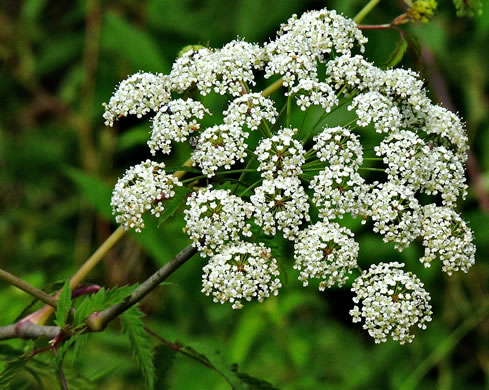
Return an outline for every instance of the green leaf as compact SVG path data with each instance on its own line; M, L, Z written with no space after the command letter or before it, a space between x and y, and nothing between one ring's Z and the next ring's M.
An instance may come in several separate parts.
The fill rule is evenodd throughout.
M402 38L397 44L394 50L391 54L389 58L383 66L383 68L391 68L399 64L407 50L408 46L406 39Z
M24 367L28 360L29 359L23 356L17 359L12 361L8 363L0 374L0 390L5 390L9 389L10 384L15 375Z
M105 183L99 178L89 175L80 170L73 168L67 168L65 172L78 188L86 200L90 202L100 214L112 220L115 220L112 214L110 204L112 193L112 187Z
M148 336L144 328L144 325L141 319L143 315L136 307L132 307L121 316L122 328L123 332L127 335L129 339L131 352L138 366L142 372L145 380L145 388L149 390L154 390L155 374L155 370Z
M168 377L168 373L170 369L173 364L176 354L175 350L164 345L158 345L154 350L153 359L156 376L155 388L159 390L169 389L169 384L167 383Z
M161 53L160 47L153 39L150 35L143 30L141 30L130 24L118 14L109 11L105 13L101 35L101 48L119 55L128 60L135 70L141 70L153 72L169 72L170 66Z
M127 297L136 289L138 284L129 286L115 287L109 290L101 289L96 293L90 296L84 298L76 310L73 323L74 327L78 326L92 313L101 311L115 304L122 302Z
M55 322L61 329L65 328L66 323L71 307L72 303L71 296L71 290L69 284L69 279L65 283L60 295L58 299L58 303L57 308L55 314L55 318L56 316Z

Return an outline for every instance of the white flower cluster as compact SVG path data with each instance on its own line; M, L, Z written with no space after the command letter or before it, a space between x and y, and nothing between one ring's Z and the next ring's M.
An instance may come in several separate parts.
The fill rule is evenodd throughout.
M442 269L450 275L454 272L459 271L468 272L468 269L475 263L475 253L476 249L473 243L473 234L471 230L458 214L453 209L446 207L441 207L431 204L423 207L422 234L425 251L424 256L419 260L428 268L434 259L438 257L442 262Z
M209 177L214 176L216 171L222 167L229 169L238 161L243 162L248 153L245 152L247 145L245 141L249 134L237 126L222 124L207 128L201 134L197 142L196 148L192 155L193 165L199 165L203 173Z
M171 150L171 141L178 142L182 142L186 141L189 135L199 130L200 126L196 120L191 120L191 118L202 119L205 113L210 113L200 102L189 99L185 100L181 99L171 101L160 109L157 113L152 122L152 133L148 145L152 154L155 155L157 150L161 150L163 154L170 154Z
M353 21L345 18L334 11L323 10L317 11L311 11L304 14L299 18L295 14L283 25L278 33L278 38L265 45L265 51L268 58L265 68L265 77L267 78L275 74L280 74L283 78L285 86L292 86L301 79L309 79L317 81L317 62L325 62L333 50L336 54L350 54L354 46L359 44L362 49L367 40L357 28Z
M296 86L290 89L289 95L297 95L296 102L302 111L304 111L312 105L317 106L321 106L326 112L330 112L333 107L338 104L338 99L334 90L330 85L324 82L318 82L311 79L301 79Z
M353 233L349 230L336 223L318 222L300 232L295 242L295 250L294 254L295 262L294 268L300 271L299 281L300 279L305 287L308 285L310 279L314 278L321 279L318 290L322 291L337 284L340 288L346 281L353 268L356 268L359 246L353 238Z
M206 95L213 91L222 95L228 93L234 96L241 96L243 88L243 83L255 85L253 70L262 68L264 63L264 49L258 45L253 44L240 40L236 40L227 44L221 49L210 49L204 48L197 50L189 50L175 62L170 75L173 90L182 93L191 87L196 86L202 95Z
M374 223L373 230L383 235L385 242L392 242L396 243L396 248L400 250L406 248L415 239L420 235L421 209L418 200L415 198L414 193L409 187L397 185L390 181L376 185L373 189L367 196L368 209Z
M271 295L277 295L281 285L277 260L271 256L271 250L262 244L255 244L243 242L240 242L224 247L220 253L212 257L209 262L203 269L203 287L202 292L208 296L212 294L215 302L224 303L230 301L235 309L243 308L242 300L249 301L255 299L261 302Z
M423 283L413 274L402 270L404 265L396 262L374 264L365 272L353 282L352 291L357 294L353 299L355 304L361 304L361 309L356 305L350 312L353 318L353 322L360 322L364 320L363 328L367 330L377 343L386 342L388 335L402 344L413 341L414 335L410 333L412 327L416 325L422 329L426 329L426 323L431 321L431 313L430 296L423 287Z
M114 189L112 196L111 205L116 216L116 222L122 225L126 230L133 229L138 232L145 226L142 216L145 212L149 211L158 218L165 208L161 202L174 196L175 194L173 187L182 185L176 177L165 173L165 163L157 163L149 160L143 162L127 169L123 177L119 179Z
M279 177L272 180L267 179L263 180L262 185L256 188L254 193L251 197L251 201L254 207L254 214L256 223L263 228L264 233L268 235L275 235L277 230L281 230L285 238L292 240L295 238L303 221L310 221L308 198L298 178L294 177Z
M188 207L185 211L186 231L203 257L215 254L223 246L230 241L238 241L242 236L251 236L250 229L251 225L245 221L250 218L253 211L252 206L237 196L231 194L229 190L215 190L208 186L192 194L187 200Z
M269 138L263 138L255 150L255 154L260 164L257 170L261 172L261 176L265 179L272 180L277 177L298 177L302 172L301 168L305 161L305 152L303 148L302 143L294 139L298 129L283 128Z
M472 231L455 211L456 202L468 192L464 171L467 156L468 140L463 124L457 115L431 102L417 73L403 69L381 69L353 52L356 46L361 52L366 41L354 22L332 11L322 10L292 16L280 29L276 38L263 45L234 40L220 49L194 47L187 50L176 60L169 75L137 73L121 83L105 108L104 118L108 126L122 116L153 114L151 139L147 142L151 153L171 154L173 142L190 141L192 148L191 161L202 173L191 170L194 192L188 199L185 212L186 232L203 257L210 257L203 274L203 292L218 302L231 302L234 308L241 308L244 301L259 300L277 294L280 284L277 260L263 244L245 242L279 234L295 243L295 267L304 286L312 279L319 279L320 291L335 285L342 286L357 265L358 246L351 231L337 224L346 214L362 217L362 223L371 218L373 230L401 251L418 238L426 249L421 261L426 267L439 258L444 272L467 271L474 264L475 250ZM415 325L423 328L430 319L429 297L416 277L395 263L374 265L354 281L355 306L351 313L355 322L365 321L364 326L378 343L390 336L402 343L412 340L411 328ZM174 196L173 186L182 184L176 178L165 173L165 165L148 160L127 170L114 189L112 205L118 224L140 231L144 226L142 215L148 211L157 216L163 212L164 200ZM279 115L271 94L282 84L278 81L262 92L252 90L260 74L266 79L281 76L287 101ZM344 105L356 116L347 125L321 128L325 115ZM224 110L215 111L199 102L199 96L211 93L230 97ZM307 111L313 106L324 112L313 127L303 115L304 129L295 129L297 110ZM369 130L379 133L367 139L381 139L377 145L362 146L360 136ZM215 115L216 121L207 127L205 115ZM363 177L364 170L382 171ZM234 191L227 190L233 180ZM238 196L240 187L247 188ZM338 123L335 116L329 123Z
M161 106L170 101L169 83L170 83L168 76L160 74L143 73L141 72L133 75L121 82L116 91L111 98L108 104L104 103L105 110L104 117L106 126L112 126L115 119L129 115L136 115L140 118L151 111L158 111Z
M257 130L262 121L265 120L272 124L274 124L278 114L273 101L264 97L259 93L250 93L239 97L232 101L228 109L223 112L225 124L242 127L245 125L251 130Z
M318 210L321 218L326 219L342 218L345 213L350 213L354 216L367 214L363 203L360 199L366 191L364 180L357 171L363 161L363 150L358 136L348 130L341 127L327 128L313 138L315 142L313 148L319 161L328 164L310 181L310 188L314 191L313 201Z

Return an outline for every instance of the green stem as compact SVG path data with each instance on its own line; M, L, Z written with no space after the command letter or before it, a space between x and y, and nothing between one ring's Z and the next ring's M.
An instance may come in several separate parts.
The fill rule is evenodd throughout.
M259 185L262 181L262 179L261 179L257 181L243 191L239 196L239 197L243 197L246 193L254 188Z
M286 123L286 127L289 128L290 128L291 120L291 109L292 99L293 97L291 93L289 88L289 93L287 99L287 104Z
M0 268L0 278L3 279L9 283L30 295L36 298L54 308L58 307L57 306L57 300L43 291L31 285L23 280L12 274Z
M360 11L353 19L358 25L370 12L380 1L381 0L370 0Z
M270 95L282 87L284 81L283 78L280 78L262 91L262 96L266 97Z
M180 252L172 259L141 284L131 295L122 302L114 305L107 309L101 312L92 314L87 321L87 327L92 331L102 331L107 325L111 321L137 303L153 290L160 285L161 282L167 278L196 253L197 249L191 245L189 245Z

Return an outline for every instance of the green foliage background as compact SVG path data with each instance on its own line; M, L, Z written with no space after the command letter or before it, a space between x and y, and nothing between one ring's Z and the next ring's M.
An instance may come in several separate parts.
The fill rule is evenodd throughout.
M265 42L291 14L326 6L353 17L367 1L359 0L313 1L289 0L204 0L86 1L2 0L0 8L0 266L49 292L56 289L65 281L114 229L109 203L111 188L127 167L151 156L145 144L149 130L149 122L126 119L113 128L104 127L102 102L107 101L118 82L138 70L168 72L179 50L190 43L219 47L238 35L250 41ZM469 172L470 193L459 209L474 229L478 250L477 263L469 274L443 275L438 265L426 270L416 262L422 250L416 246L399 254L374 234L359 234L361 265L399 259L421 277L432 296L434 319L426 331L419 331L412 345L400 346L393 342L376 346L366 333L350 321L351 294L347 288L318 293L316 286L302 288L291 270L279 296L260 304L247 304L241 312L214 303L200 292L202 259L196 256L142 302L145 325L165 339L184 344L187 351L203 353L221 372L231 371L231 363L238 363L237 370L267 381L281 389L489 389L489 200L487 193L489 182L489 70L487 58L489 43L489 2L483 2L483 14L470 19L457 17L453 3L441 0L436 15L429 24L404 26L410 45L401 64L421 72L434 99L454 108L465 118L472 146ZM149 220L144 234L125 237L90 276L89 282L109 288L142 281L190 242L182 231L184 223L179 213L162 224ZM70 388L137 389L145 384L125 338L120 335L120 322L115 320L105 332L90 335L77 354L68 350L64 367ZM229 389L225 376L182 354L151 338L151 347L160 344L154 353L158 389ZM40 353L33 364L15 376L12 388L53 388L58 385L49 365L55 356ZM11 324L30 303L32 298L2 282L0 286L0 325ZM387 61L399 40L397 31L368 31L367 57L380 65ZM363 22L367 24L387 23L404 11L401 2L383 0ZM0 344L0 366L33 344L16 340ZM166 165L177 165L186 160L188 151L184 148Z

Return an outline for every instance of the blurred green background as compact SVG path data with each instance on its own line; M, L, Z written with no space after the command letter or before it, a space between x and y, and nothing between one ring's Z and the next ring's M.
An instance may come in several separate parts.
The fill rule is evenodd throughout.
M112 186L127 167L151 156L146 145L150 123L127 118L111 129L102 125L103 106L119 81L139 70L168 73L179 50L190 43L220 47L237 36L264 43L291 14L327 7L353 17L367 1L363 0L313 1L297 0L205 0L84 1L6 0L0 1L0 266L41 288L69 277L115 228L108 203ZM302 289L292 269L279 296L260 304L249 304L241 311L232 311L229 305L217 305L200 292L202 259L196 256L142 302L148 327L167 339L197 346L230 363L238 363L240 371L265 380L282 389L489 389L489 153L485 152L489 144L489 1L481 17L458 19L451 1L440 0L438 12L429 24L404 26L410 46L401 64L416 69L426 79L431 98L460 113L466 122L472 148L468 166L470 193L459 209L474 231L478 248L477 263L468 274L443 275L438 264L426 270L417 261L423 249L415 246L399 254L377 236L363 231L359 235L361 265L398 259L409 264L408 268L418 274L431 294L434 316L427 330L418 332L413 343L402 347L392 341L379 346L348 316L352 297L348 287L319 293L315 285ZM153 221L145 233L124 238L90 276L89 282L109 287L143 280L190 242L182 232L183 220L179 215L158 227ZM119 323L115 320L107 331L92 335L75 362L68 360L66 375L72 388L137 389L144 381L129 353L126 340L120 336ZM183 389L226 389L230 386L215 372L181 354L171 355L155 368L163 373L158 388ZM12 323L32 299L2 281L0 285L0 326ZM385 63L399 40L397 31L368 31L367 57L379 65ZM362 23L369 24L388 23L403 11L402 2L382 0ZM16 379L15 388L57 385L49 376L26 372ZM0 345L0 365L10 357L7 345L20 348L25 344L17 340ZM187 158L183 150L173 161L178 164Z

